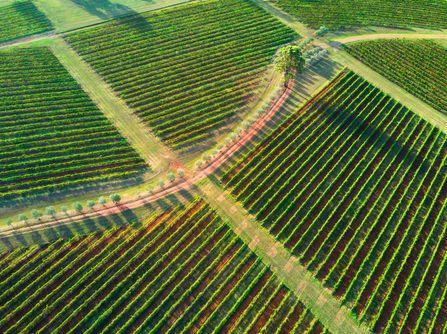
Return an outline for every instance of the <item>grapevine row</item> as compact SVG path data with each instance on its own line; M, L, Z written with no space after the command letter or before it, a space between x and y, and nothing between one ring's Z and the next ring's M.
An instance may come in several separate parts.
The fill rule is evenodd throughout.
M278 47L293 40L296 36L294 32L280 23L252 2L231 0L219 1L211 0L143 14L132 22L128 19L116 20L101 26L65 36L70 45L97 71L155 133L170 146L182 152L192 150L196 144L202 145L212 140L216 132L224 130L233 123L253 96L253 91L258 87L260 74L267 66Z
M13 200L20 198L46 195L63 190L76 188L93 183L132 178L136 178L147 169L144 162L94 104L48 49L44 48L32 48L0 52L0 129L0 163L2 167L0 174L0 201ZM29 67L23 66L23 62L28 63Z
M27 332L40 333L52 331L68 333L98 333L102 332L125 333L141 333L228 332L251 333L276 331L280 332L323 333L325 328L286 286L282 284L271 270L264 265L205 202L197 200L182 208L175 208L163 213L153 213L141 227L125 226L67 241L59 240L47 245L2 254L0 265L5 268L1 273L11 278L2 281L0 331L7 333Z

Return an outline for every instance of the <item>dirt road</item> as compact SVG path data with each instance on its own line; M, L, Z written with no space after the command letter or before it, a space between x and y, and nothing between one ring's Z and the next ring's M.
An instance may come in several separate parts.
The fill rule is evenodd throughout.
M443 32L437 33L388 33L368 34L351 36L339 38L334 38L333 41L345 44L359 41L363 41L381 39L396 39L400 38L409 39L447 39L447 33Z
M159 199L178 192L191 189L196 183L210 175L255 136L256 136L281 108L284 103L287 99L295 86L295 81L292 81L279 97L264 114L253 123L250 128L242 132L238 140L231 144L226 146L217 154L213 158L204 168L191 173L187 171L186 177L175 182L155 193L144 196L121 203L120 205L108 206L95 211L77 214L72 214L64 218L48 221L43 221L39 223L31 225L26 225L12 228L8 226L0 229L0 237L5 237L10 236L15 233L23 233L37 231L56 225L62 225L84 220L88 218L104 217L120 213L125 210L134 209L156 201Z

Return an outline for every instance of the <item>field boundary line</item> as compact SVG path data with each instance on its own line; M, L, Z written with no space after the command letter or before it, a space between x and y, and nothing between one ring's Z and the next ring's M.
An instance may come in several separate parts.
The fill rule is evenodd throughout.
M83 213L52 221L15 228L0 229L0 238L27 232L35 232L53 226L73 223L77 221L120 213L124 210L136 208L178 192L193 188L207 200L227 221L232 228L246 243L278 276L314 314L328 329L335 333L365 333L369 332L364 325L359 324L350 314L348 309L341 305L340 301L333 297L332 293L319 282L281 245L264 229L259 226L254 217L250 217L246 211L220 186L211 181L209 177L217 168L255 136L281 108L293 90L295 83L293 81L271 105L270 109L259 118L249 129L242 133L238 141L228 146L219 154L215 156L211 164L199 171L192 177L187 177L154 194L118 205L87 213ZM63 56L71 56L69 50Z
M300 36L305 37L313 37L313 30L294 18L293 16L285 12L270 2L262 0L250 0L259 6L276 18L299 34Z

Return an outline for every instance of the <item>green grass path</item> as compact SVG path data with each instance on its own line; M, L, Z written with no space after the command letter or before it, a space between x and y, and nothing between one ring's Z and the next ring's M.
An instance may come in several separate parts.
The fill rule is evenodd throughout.
M239 204L235 201L231 194L225 191L217 181L207 178L199 183L199 190L203 196L231 226L234 230L249 246L278 276L316 316L331 333L366 333L370 331L354 319L347 308L341 305L341 302L332 296L331 292L327 289L308 271L265 229L260 226L252 216Z
M294 30L300 35L304 37L313 37L313 31L301 22L297 21L294 17L275 6L267 1L263 0L252 0L252 1L278 19L283 23L288 26Z
M61 38L57 38L51 45L52 50L61 63L66 67L71 74L106 116L116 127L120 132L130 143L134 148L145 160L153 170L158 171L166 169L171 161L176 159L172 152L154 135L150 131L121 99L117 97L110 87L87 63L83 61L73 49Z
M447 40L447 33L443 31L425 31L423 32L411 32L395 33L391 32L387 33L383 33L379 32L370 34L365 33L361 34L341 37L331 38L331 41L335 41L343 44L356 42L359 41L364 41L380 39L416 39L443 40Z

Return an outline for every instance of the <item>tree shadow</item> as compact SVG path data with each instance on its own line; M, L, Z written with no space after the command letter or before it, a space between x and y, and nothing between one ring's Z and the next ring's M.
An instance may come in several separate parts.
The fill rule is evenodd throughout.
M133 228L138 228L142 226L148 214L138 214L124 204L119 205L122 210L121 212L108 216L86 217L81 221L71 221L65 224L58 224L36 231L21 233L15 232L11 235L7 236L0 236L0 252L19 247L28 247L34 245L43 245L61 238L67 240L77 236L84 236L99 231L104 231L129 225ZM146 213L163 210L168 211L172 210L172 208L183 207L185 202L192 202L195 197L187 190L182 190L177 193L171 194L165 197L152 202L148 202L143 206L147 209Z
M70 0L75 4L91 14L100 18L104 20L110 19L118 16L122 16L128 14L133 11L130 7L118 3L114 3L108 0Z
M339 64L333 61L329 58L328 57L324 57L311 68L312 71L319 75L328 80L332 79L335 74L342 68Z
M76 236L83 236L98 231L103 231L114 228L123 226L128 224L137 227L142 225L142 223L136 214L131 210L125 208L121 213L108 216L103 216L92 218L85 218L82 222L74 221L67 224L54 225L41 230L23 233L14 233L10 236L0 237L0 252L4 250L11 249L18 247L28 247L32 245L42 245L60 238L68 240Z
M143 15L139 13L130 7L122 4L112 2L109 0L70 0L76 5L80 7L89 13L103 20L107 20L115 18L119 19L120 23L138 31L146 32L151 30L152 26ZM145 1L146 2L153 2L153 0Z

